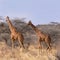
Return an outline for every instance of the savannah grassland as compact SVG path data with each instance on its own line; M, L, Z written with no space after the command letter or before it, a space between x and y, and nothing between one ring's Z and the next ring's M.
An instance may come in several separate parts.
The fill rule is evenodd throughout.
M46 50L46 46L47 47L45 43L43 41L42 46L43 47L40 52L39 54L39 49L37 48L38 44L37 41L37 37L33 29L29 26L25 28L24 27L26 26L26 22L19 20L14 20L12 21L14 26L16 27L17 31L21 32L24 36L24 45L26 49L25 50L19 47L19 43L16 41L14 42L15 48L14 46L13 51L11 45L10 32L9 28L6 22L4 22L2 23L1 21L0 26L0 60L59 60L60 58L60 24L51 24L39 25L35 26L38 28L45 33L46 33L50 34L52 42L51 41L52 45L51 43L52 47L53 48L49 51L50 50ZM24 28L23 30L21 29ZM29 42L29 46L28 44Z

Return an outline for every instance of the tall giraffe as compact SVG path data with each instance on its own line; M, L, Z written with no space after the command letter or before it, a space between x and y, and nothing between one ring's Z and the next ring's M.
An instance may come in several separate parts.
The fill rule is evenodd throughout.
M14 27L8 16L6 17L6 21L8 24L11 34L10 33L12 44L12 49L14 45L13 44L14 40L18 40L20 45L24 48L24 43L23 45L24 38L22 34L20 33L22 32L17 32L16 28Z
M51 39L50 35L45 34L41 31L35 26L33 25L31 21L29 21L27 25L31 26L36 33L36 34L38 37L39 49L43 47L41 47L41 43L42 41L46 42L46 43L48 47L47 49L51 48L50 42L51 44Z

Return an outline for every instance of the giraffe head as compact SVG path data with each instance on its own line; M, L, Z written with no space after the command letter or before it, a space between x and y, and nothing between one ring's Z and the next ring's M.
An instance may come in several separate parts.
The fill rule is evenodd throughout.
M6 22L10 23L10 20L8 16L6 18Z
M31 20L30 20L27 25L31 25L32 24Z
M8 15L6 18L6 21L10 20L9 19Z

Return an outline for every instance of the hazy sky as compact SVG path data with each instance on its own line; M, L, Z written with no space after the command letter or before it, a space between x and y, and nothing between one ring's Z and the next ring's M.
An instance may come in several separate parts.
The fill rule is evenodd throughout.
M7 16L7 15L11 17L21 17L19 18L26 17L28 22L30 20L35 24L41 24L48 23L52 21L60 22L60 0L0 0L0 16Z

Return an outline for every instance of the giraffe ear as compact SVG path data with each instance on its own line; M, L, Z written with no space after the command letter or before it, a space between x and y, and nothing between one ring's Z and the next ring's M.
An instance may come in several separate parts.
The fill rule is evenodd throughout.
M10 17L6 16L6 20L9 20L9 18Z
M9 18L8 15L7 18Z
M28 22L32 23L31 20Z

